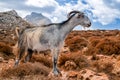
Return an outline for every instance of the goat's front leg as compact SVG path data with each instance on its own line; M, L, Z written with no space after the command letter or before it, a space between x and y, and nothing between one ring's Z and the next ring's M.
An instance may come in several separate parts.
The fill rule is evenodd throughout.
M54 75L56 75L60 74L60 72L57 67L57 63L59 54L59 49L53 49L52 51L52 55L53 67L53 71Z

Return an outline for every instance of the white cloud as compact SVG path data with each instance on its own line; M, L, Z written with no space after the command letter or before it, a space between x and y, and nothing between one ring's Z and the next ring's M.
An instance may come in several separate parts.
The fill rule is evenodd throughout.
M9 9L5 7L4 8L5 4L4 3L0 3L1 8L0 6L0 12L3 12L7 10L11 10Z
M54 0L27 0L25 3L26 5L31 6L38 7L42 8L48 6L58 6L58 3Z
M0 6L0 12L3 12L12 10L12 8L5 7L6 4L4 3L0 3L1 8ZM24 17L31 12L23 10L16 10L16 11L18 14L19 15L22 17Z
M56 1L58 0L18 0L19 2L19 4L15 3L18 2L15 0L4 0L0 2L0 11L4 11L14 9L18 12L19 15L23 17L31 12L37 12L41 13L46 16L52 20L52 22L59 22L64 21L67 17L67 13L73 10L77 10L81 11L88 10L92 12L94 14L88 14L90 12L86 13L90 16L90 18L94 18L91 20L94 22L99 22L104 25L106 25L112 22L117 18L120 18L120 5L119 7L120 0L84 0L86 3L85 5L82 1L82 0L78 0L77 3L72 4L74 3L73 2L71 2L75 0L71 0L63 5L60 4ZM14 3L13 3L14 1L16 2Z
M79 7L80 7L79 10L84 8L79 6L82 6L84 4L80 3L80 0L79 0L77 5L74 5L70 3L66 3L65 5L59 5L59 3L54 0L27 0L26 3L26 5L31 6L43 8L49 6L47 7L51 6L54 7L55 10L50 14L45 12L41 13L46 16L52 20L52 22L60 22L66 19L67 17L67 13L71 11L72 10L77 10L78 8Z
M87 0L88 4L89 2L90 7L94 8L90 10L92 11L94 16L97 17L97 21L103 24L104 25L106 25L110 23L116 19L116 18L120 18L120 13L119 15L120 11L120 10L112 8L106 5L106 2L105 4L103 0L96 1L98 0ZM108 3L107 2L107 4L108 4ZM95 21L96 21L96 20L95 19Z
M77 4L71 4L70 2L65 4L66 5L61 5L55 6L55 11L52 12L52 14L44 13L43 14L48 17L53 21L51 22L59 22L63 21L67 18L67 14L71 11L73 10L77 10L82 11L82 10L90 8L89 7L89 6L82 3L81 0L78 0Z
M120 0L116 0L116 1L120 3Z
M23 18L27 15L31 13L29 11L21 10L16 10L18 14L19 15Z

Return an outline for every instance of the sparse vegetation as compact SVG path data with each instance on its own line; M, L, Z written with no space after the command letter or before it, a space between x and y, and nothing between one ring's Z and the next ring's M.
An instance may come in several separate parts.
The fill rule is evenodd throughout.
M110 35L105 31L98 31L99 32L97 35L97 31L88 31L89 32L81 31L73 31L68 36L65 42L68 47L69 47L70 51L67 52L69 53L61 53L60 55L58 64L61 71L65 71L65 72L61 74L65 75L66 73L66 79L82 79L80 78L88 79L80 75L88 74L87 73L87 71L94 71L95 74L91 75L94 76L101 76L103 75L99 73L103 73L107 75L109 80L118 80L120 79L119 74L119 67L120 65L118 64L120 60L120 41L119 34L120 32L118 31L109 31ZM44 80L61 80L61 77L54 77L52 76L46 77L51 74L48 72L52 71L52 58L50 52L39 52L42 53L46 53L44 54L33 54L33 56L29 63L22 63L16 68L13 67L13 64L10 64L9 61L10 59L14 59L15 58L13 52L12 54L12 49L11 44L3 43L5 42L0 42L0 55L1 59L0 66L0 79L5 79L5 78L9 80L14 79L18 80L22 79L27 80L27 79L32 80L37 80L35 79ZM82 49L85 47L89 48L84 52L86 53L82 53ZM88 35L89 33L89 36L85 36ZM90 79L90 77L87 78ZM6 61L1 61L4 60ZM74 72L69 72L72 71ZM83 73L82 71L83 69Z
M112 55L113 54L120 54L120 41L118 40L119 41L115 41L113 37L113 39L104 38L106 39L101 40L100 43L99 42L95 49L96 50L95 53L100 54Z
M52 68L52 59L50 55L46 55L46 56L43 54L36 54L38 55L33 55L31 61L32 62L39 62L46 66L50 68Z
M77 36L67 38L66 41L66 45L69 46L70 51L72 52L76 52L82 50L83 48L88 46L89 42L84 38L78 35L75 35Z
M75 53L61 54L60 58L59 59L59 66L63 68L65 70L72 70L70 69L75 70L80 70L81 69L89 66L89 62L87 58L85 57L87 56L85 56L79 52L77 52ZM68 65L68 63L69 63L69 64Z

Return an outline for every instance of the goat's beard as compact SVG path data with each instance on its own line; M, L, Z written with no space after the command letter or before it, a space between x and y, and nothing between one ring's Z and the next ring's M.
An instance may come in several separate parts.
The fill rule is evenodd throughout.
M83 30L86 30L86 27L83 26Z

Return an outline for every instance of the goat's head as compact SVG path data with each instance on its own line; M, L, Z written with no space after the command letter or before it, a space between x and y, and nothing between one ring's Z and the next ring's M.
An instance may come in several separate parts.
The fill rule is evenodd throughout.
M73 10L75 11L71 11L68 15L67 17L70 18L72 16L74 16L74 19L73 20L77 23L75 24L80 25L84 27L90 27L91 25L91 21L90 20L83 12L77 11Z

